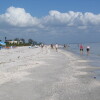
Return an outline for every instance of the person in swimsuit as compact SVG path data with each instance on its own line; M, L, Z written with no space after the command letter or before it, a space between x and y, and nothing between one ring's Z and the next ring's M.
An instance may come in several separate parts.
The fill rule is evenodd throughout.
M86 47L87 55L89 55L90 50L90 46L88 46Z
M80 54L83 54L83 45L81 43L80 48Z

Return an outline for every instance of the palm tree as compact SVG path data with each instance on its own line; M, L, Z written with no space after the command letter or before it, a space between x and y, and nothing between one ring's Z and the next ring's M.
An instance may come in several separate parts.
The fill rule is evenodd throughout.
M31 44L33 44L33 40L32 39L28 39L28 43Z
M19 39L24 43L25 43L25 39L21 38L23 39Z
M5 39L5 43L7 39L7 38L6 36Z
M20 39L19 38L15 38L14 41L20 41Z

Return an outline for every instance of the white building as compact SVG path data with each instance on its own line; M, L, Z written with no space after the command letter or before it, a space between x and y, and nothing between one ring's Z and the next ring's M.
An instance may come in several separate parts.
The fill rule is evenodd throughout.
M20 40L21 41L16 41L8 40L5 42L8 42L10 44L19 44L24 42Z

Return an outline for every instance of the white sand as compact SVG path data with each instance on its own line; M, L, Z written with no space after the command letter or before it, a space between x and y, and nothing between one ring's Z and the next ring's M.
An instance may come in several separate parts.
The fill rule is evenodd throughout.
M30 49L27 47L17 47L19 48L9 49L5 49L0 51L0 84L2 84L11 80L16 79L20 79L18 78L22 79L24 75L25 76L30 74L24 70L26 69L32 68L36 67L41 64L45 62L38 61L36 60L40 57L38 56L41 56L41 49L33 48L35 49L31 48Z
M42 50L41 48L18 47L18 48L6 50L1 50L0 53L0 100L99 100L100 98L99 94L100 92L100 82L92 77L94 74L86 70L92 67L87 64L88 61L81 58L67 51L66 52L62 50L58 50L58 52L49 48L46 48ZM8 92L10 91L11 93Z

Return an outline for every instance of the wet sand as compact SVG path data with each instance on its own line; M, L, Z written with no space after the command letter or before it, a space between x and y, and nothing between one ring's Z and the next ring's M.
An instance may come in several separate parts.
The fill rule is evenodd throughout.
M94 79L95 75L92 71L97 69L99 68L91 66L88 64L88 60L85 60L78 56L70 52L61 50L56 51L49 48L46 48L42 50L41 48L32 48L24 47L20 47L18 48L6 50L1 50L0 53L0 100L100 100L100 81L95 78Z

